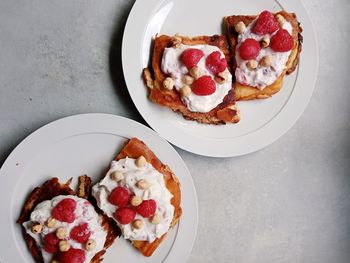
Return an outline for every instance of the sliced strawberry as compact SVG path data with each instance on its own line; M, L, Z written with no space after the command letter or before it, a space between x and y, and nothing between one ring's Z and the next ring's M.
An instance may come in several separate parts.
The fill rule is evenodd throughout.
M74 222L75 218L76 201L70 198L66 198L62 200L53 208L53 209L51 213L52 217L60 221L70 223Z
M215 83L211 77L207 75L203 76L194 81L192 85L192 92L197 95L200 96L205 96L213 94L216 90L216 86Z
M219 58L221 57L221 53L218 51L214 51L216 52L212 52L206 59L206 66L209 71L213 74L215 75L219 73L224 71L227 67L227 62L225 58Z
M284 29L281 29L277 31L276 34L271 37L270 46L274 51L279 52L285 52L289 51L293 48L294 44L294 40L292 36L290 35L288 31Z
M49 253L56 253L58 250L58 246L59 240L56 235L55 233L50 233L43 237L44 250Z
M133 221L136 215L136 212L131 208L125 207L121 207L123 208L118 208L114 213L113 215L114 217L119 223L124 224L128 224Z
M144 200L140 205L136 207L136 211L142 216L146 218L148 218L154 215L156 211L157 207L156 202L152 199L148 199L150 200Z
M126 206L129 202L130 198L130 193L127 188L123 187L115 187L109 196L108 199L108 201L114 205L119 206L117 207L122 207Z
M91 234L90 230L89 229L88 223L83 223L79 225L74 227L71 231L70 234L70 238L82 244L87 242Z
M68 251L64 252L60 252L59 256L58 257L60 263L84 263L86 256L85 251L81 249L71 248Z
M260 51L260 46L259 42L254 39L250 38L244 40L242 44L240 45L239 50L239 54L242 59L246 60L250 60L255 59L258 55Z
M180 58L181 60L188 69L190 69L197 65L200 60L204 55L204 54L201 50L194 48L189 48L185 50L184 50Z
M279 29L279 24L275 17L274 18L273 14L268 11L264 10L259 16L253 28L252 27L252 32L259 35L270 34L274 32Z

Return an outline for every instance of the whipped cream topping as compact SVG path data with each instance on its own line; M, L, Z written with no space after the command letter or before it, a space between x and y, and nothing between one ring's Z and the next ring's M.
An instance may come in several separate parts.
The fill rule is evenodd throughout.
M197 65L200 71L200 76L206 75L210 75L214 80L214 75L208 71L205 65L205 59L213 52L218 50L221 54L221 58L225 58L224 54L218 47L210 45L186 45L182 44L178 47L173 47L165 48L162 59L161 67L163 72L171 76L174 80L176 89L179 90L184 84L182 81L184 75L188 74L188 70L186 66L181 62L180 57L183 51L189 48L195 48L200 50L204 53L204 57L201 58ZM222 84L216 83L216 90L213 94L205 96L199 96L193 93L188 96L181 98L189 110L193 112L208 112L214 108L221 103L231 88L232 84L232 76L228 69L225 69L228 75L228 80Z
M253 70L248 69L247 64L246 66L247 60L242 59L239 54L239 48L242 42L247 39L250 38L257 40L259 42L263 39L264 35L259 35L255 34L251 31L256 22L256 18L251 24L249 24L244 32L238 36L238 43L236 47L236 57L237 67L235 72L236 80L238 83L255 87L262 89L276 81L281 74L285 68L287 62L291 51L285 52L276 52L269 47L265 48L261 48L256 60L259 61L265 56L270 56L272 61L271 67L258 67L257 69ZM292 25L286 20L281 27L286 30L292 35ZM271 34L267 34L271 38L277 31Z
M96 240L96 247L90 251L85 250L83 244L77 242L72 239L67 239L71 247L84 250L86 258L84 262L89 263L95 254L103 249L107 234L99 222L99 216L92 205L87 200L71 195L59 195L50 200L44 201L38 204L30 215L30 220L22 224L29 235L34 238L41 251L45 263L50 263L53 258L53 254L46 252L43 248L43 237L50 233L55 233L58 228L63 227L67 229L70 234L71 229L83 223L88 223L88 226L91 233L90 238ZM73 223L62 222L57 220L55 227L51 228L47 227L45 224L51 216L52 209L62 200L67 198L74 199L76 203L75 215L76 217ZM42 233L35 234L31 231L32 223L39 223L43 225Z
M114 219L120 228L125 239L134 240L145 240L151 242L160 237L169 230L173 218L174 208L171 204L172 195L165 186L163 175L160 173L149 163L141 167L136 166L135 159L127 157L118 161L112 161L110 169L104 178L92 188L92 195L96 198L99 208L108 216ZM137 196L142 198L143 200L154 199L157 205L157 211L155 211L163 217L159 224L152 224L148 218L144 218L137 213L135 219L139 219L143 221L143 227L140 229L133 229L131 223L127 224L121 224L112 216L118 207L112 204L108 200L109 195L117 186L122 186L127 188ZM150 186L147 190L143 190L136 186L136 182L142 179L147 180ZM110 174L116 171L123 173L124 179L118 182L110 178Z

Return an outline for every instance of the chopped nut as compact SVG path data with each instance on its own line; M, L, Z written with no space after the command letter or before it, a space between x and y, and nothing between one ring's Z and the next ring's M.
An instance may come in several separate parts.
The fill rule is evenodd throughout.
M160 214L156 214L152 217L151 222L153 224L158 224L161 222L162 216Z
M62 227L61 227L57 229L56 234L57 238L62 239L66 238L67 236L68 238L68 230L66 228Z
M241 34L246 30L246 26L245 26L244 22L241 21L239 22L235 25L235 29L237 33Z
M190 95L192 91L191 88L187 85L185 85L179 90L181 97L186 97Z
M286 20L281 14L277 14L275 18L276 18L276 19L280 25L282 27L284 24Z
M265 56L260 60L259 64L264 67L268 67L271 66L272 62L271 56Z
M142 198L137 196L133 196L130 201L131 205L133 206L137 206L141 204L142 202Z
M137 219L132 222L132 227L135 229L141 229L143 226L143 221L139 219Z
M57 223L56 219L55 219L51 217L47 220L46 225L48 226L46 227L53 228L55 227Z
M137 167L144 167L142 166L146 165L147 161L144 156L141 155L141 156L136 159L135 163Z
M35 234L37 234L41 233L41 232L43 228L43 226L39 223L34 223L31 228L31 232Z
M172 46L176 48L178 48L180 45L182 41L182 38L177 35L176 35L172 38L171 43L172 41Z
M140 179L142 180L138 180L136 184L137 187L144 190L149 188L149 183L144 179Z
M196 66L192 68L191 68L189 72L191 76L195 79L198 79L200 76L200 71L198 67Z
M265 35L261 41L260 44L262 48L265 48L269 46L270 44L270 37L267 35Z
M221 84L225 83L228 79L228 73L226 70L222 72L219 72L215 77L215 81L220 84Z
M192 84L194 80L193 77L189 76L190 75L185 75L182 80L183 83L187 85L191 85Z
M60 241L59 242L59 250L63 252L68 251L70 249L70 245L68 241L66 240L62 240Z
M121 181L124 177L122 172L118 171L114 171L110 174L110 178L115 181L117 182Z
M249 60L246 65L247 65L248 69L252 69L250 70L255 69L258 67L258 62L255 60Z
M168 90L172 90L174 86L174 80L170 77L168 77L164 79L163 83L163 87Z
M90 239L86 242L85 247L87 251L91 251L95 249L96 245L96 241L94 239Z

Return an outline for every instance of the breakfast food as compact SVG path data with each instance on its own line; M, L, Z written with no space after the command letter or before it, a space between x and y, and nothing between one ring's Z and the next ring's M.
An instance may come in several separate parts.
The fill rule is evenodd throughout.
M155 37L152 61L152 68L144 68L143 75L146 84L149 90L149 99L156 103L168 107L174 111L182 114L184 118L202 123L215 124L235 123L239 121L239 115L235 103L234 91L232 85L232 76L228 66L230 61L230 57L226 37L217 35L213 36L203 36L191 38L177 35L173 37L163 35Z
M232 72L235 72L236 80L234 84L235 88L236 99L240 100L261 99L270 97L281 89L283 82L284 76L293 72L298 64L302 41L301 28L295 14L283 11L273 14L268 11L264 11L258 16L248 16L236 15L225 17L225 18L233 62L233 67Z
M79 176L78 191L76 192L70 188L70 181L62 185L57 178L53 178L47 181L41 186L34 189L26 200L17 223L23 225L23 233L28 247L36 262L85 263L96 263L101 262L106 249L113 243L119 232L107 217L98 215L91 203L87 200L91 185L91 179L86 176Z
M177 178L167 165L164 165L155 155L143 142L136 138L131 138L112 162L111 166L106 175L102 180L92 187L92 195L96 198L98 207L109 217L112 218L121 229L123 238L128 239L144 256L151 256L165 237L168 231L176 225L182 213L180 204L181 198L180 184Z

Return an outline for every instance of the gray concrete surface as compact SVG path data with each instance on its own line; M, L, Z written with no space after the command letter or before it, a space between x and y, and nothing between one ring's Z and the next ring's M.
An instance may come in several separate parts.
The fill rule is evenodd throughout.
M270 146L256 153L237 158L220 159L200 157L177 149L186 162L194 178L199 200L199 226L197 240L188 262L253 262L350 263L350 78L349 54L350 50L350 2L346 0L319 1L307 0L305 4L316 27L320 52L320 64L316 90L307 109L299 121L286 135ZM78 0L74 1L62 0L45 1L41 0L0 0L0 165L17 144L26 136L46 123L68 115L90 112L103 112L121 115L143 122L132 103L125 87L120 66L120 40L126 18L133 2L129 0Z

